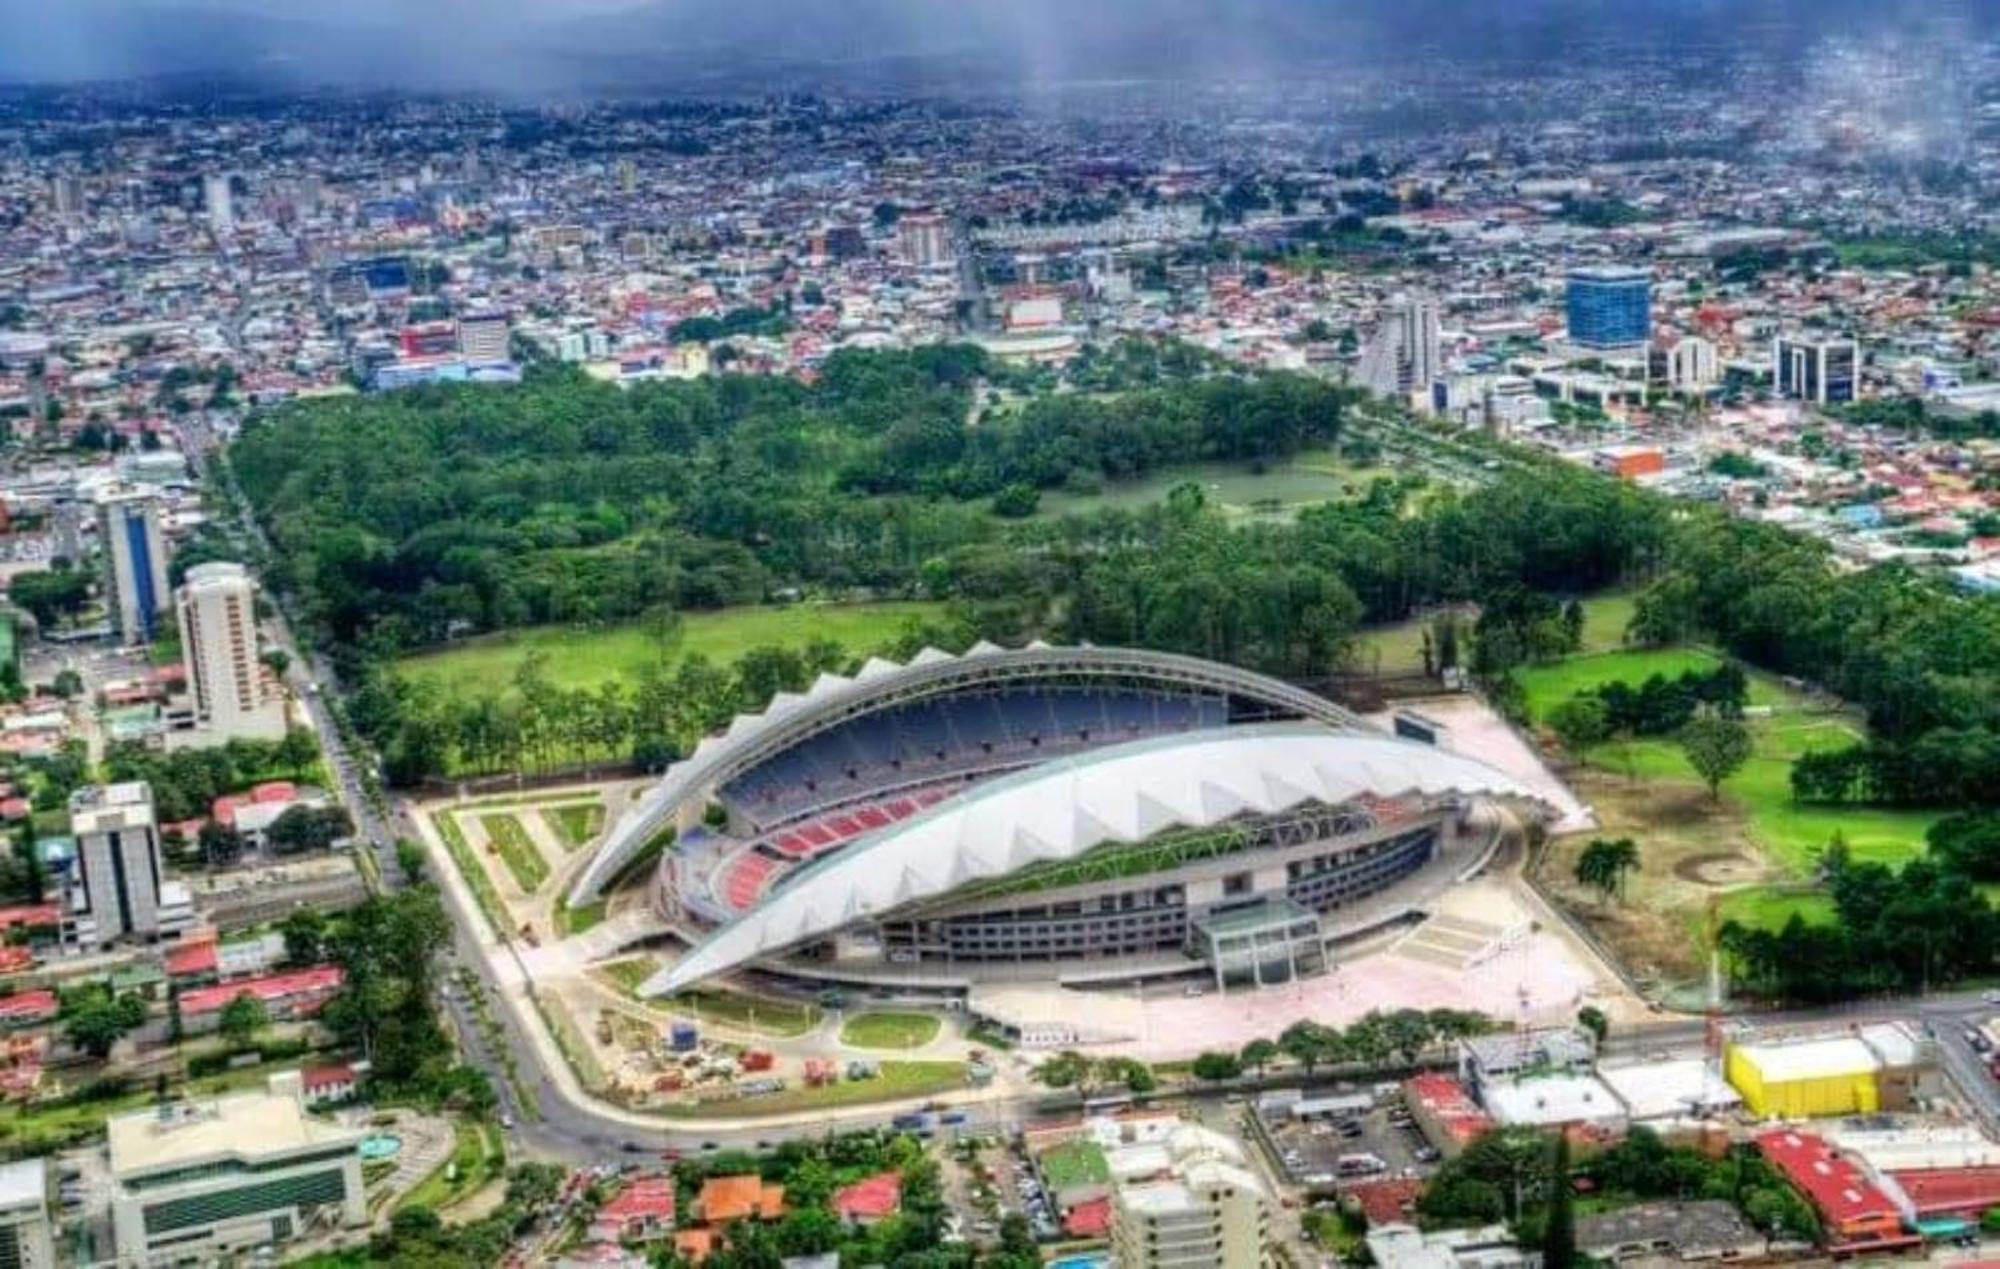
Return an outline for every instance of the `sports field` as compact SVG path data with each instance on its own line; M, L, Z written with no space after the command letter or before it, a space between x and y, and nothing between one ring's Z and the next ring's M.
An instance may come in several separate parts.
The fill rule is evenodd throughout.
M744 607L686 614L678 638L665 650L642 622L594 627L540 627L470 640L458 645L400 659L397 669L409 678L434 680L450 695L489 695L507 690L520 663L533 651L546 655L548 679L562 687L594 686L608 680L633 681L645 666L659 664L663 657L700 653L717 662L732 662L753 647L768 645L801 646L818 637L837 640L852 654L864 654L893 640L907 621L936 614L939 604L899 601L856 605L809 604Z

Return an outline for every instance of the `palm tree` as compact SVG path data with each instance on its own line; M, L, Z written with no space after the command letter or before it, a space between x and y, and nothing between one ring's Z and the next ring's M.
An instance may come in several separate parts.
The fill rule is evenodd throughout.
M1614 840L1594 839L1581 851L1574 868L1574 876L1578 882L1598 891L1606 900L1615 895L1622 897L1626 873L1639 867L1639 855L1636 843L1630 837Z

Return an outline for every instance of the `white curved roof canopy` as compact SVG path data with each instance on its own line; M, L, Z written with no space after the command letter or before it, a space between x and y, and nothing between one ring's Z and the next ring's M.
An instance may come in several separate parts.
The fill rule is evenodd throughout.
M1309 801L1335 806L1366 794L1385 797L1460 794L1516 798L1553 810L1533 789L1511 776L1467 757L1383 735L1335 731L1309 722L1236 727L1133 742L1051 762L971 791L901 823L866 835L835 855L807 868L737 920L721 929L641 986L643 995L663 995L915 901L940 896L972 881L1009 875L1037 862L1073 859L1106 842L1141 842L1168 828L1213 826L1245 811L1269 815Z
M903 665L875 657L850 678L826 673L804 694L779 693L763 713L738 715L723 733L703 739L688 758L669 767L658 784L620 816L570 891L572 907L593 901L690 798L702 794L815 734L877 709L984 682L1004 684L1075 675L1136 678L1175 686L1233 693L1337 727L1366 728L1357 715L1318 695L1265 675L1192 657L1133 649L1049 646L1038 642L1012 651L983 641L960 657L928 648Z

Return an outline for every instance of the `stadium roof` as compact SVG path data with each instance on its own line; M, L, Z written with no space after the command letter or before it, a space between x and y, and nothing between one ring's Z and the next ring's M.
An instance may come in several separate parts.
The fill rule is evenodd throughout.
M1463 756L1383 735L1336 731L1314 723L1280 723L1227 728L1137 741L1056 760L979 787L902 822L859 838L845 850L798 871L787 884L642 985L644 995L666 994L865 919L944 894L973 881L1011 875L1032 864L1077 858L1102 843L1143 841L1169 828L1218 825L1241 813L1273 814L1310 801L1334 806L1361 796L1482 794L1547 804L1516 778Z
M818 733L875 710L957 688L985 683L1005 684L1061 677L1090 676L1136 678L1186 688L1228 692L1340 728L1366 728L1358 716L1322 697L1268 676L1192 657L1133 649L1051 646L1037 642L1011 651L983 641L958 657L928 647L905 664L872 657L852 678L824 673L804 694L779 693L763 713L738 715L722 734L705 738L687 759L670 766L659 783L619 818L571 890L571 906L592 902L691 797L699 796Z

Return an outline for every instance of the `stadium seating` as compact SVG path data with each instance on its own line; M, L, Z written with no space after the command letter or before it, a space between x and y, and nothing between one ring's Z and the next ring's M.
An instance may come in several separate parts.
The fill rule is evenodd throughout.
M996 694L967 694L902 705L868 714L813 736L731 781L719 794L725 803L758 826L776 826L887 786L950 772L975 771L1147 736L1224 725L1228 720L1228 703L1219 697L1050 686Z

